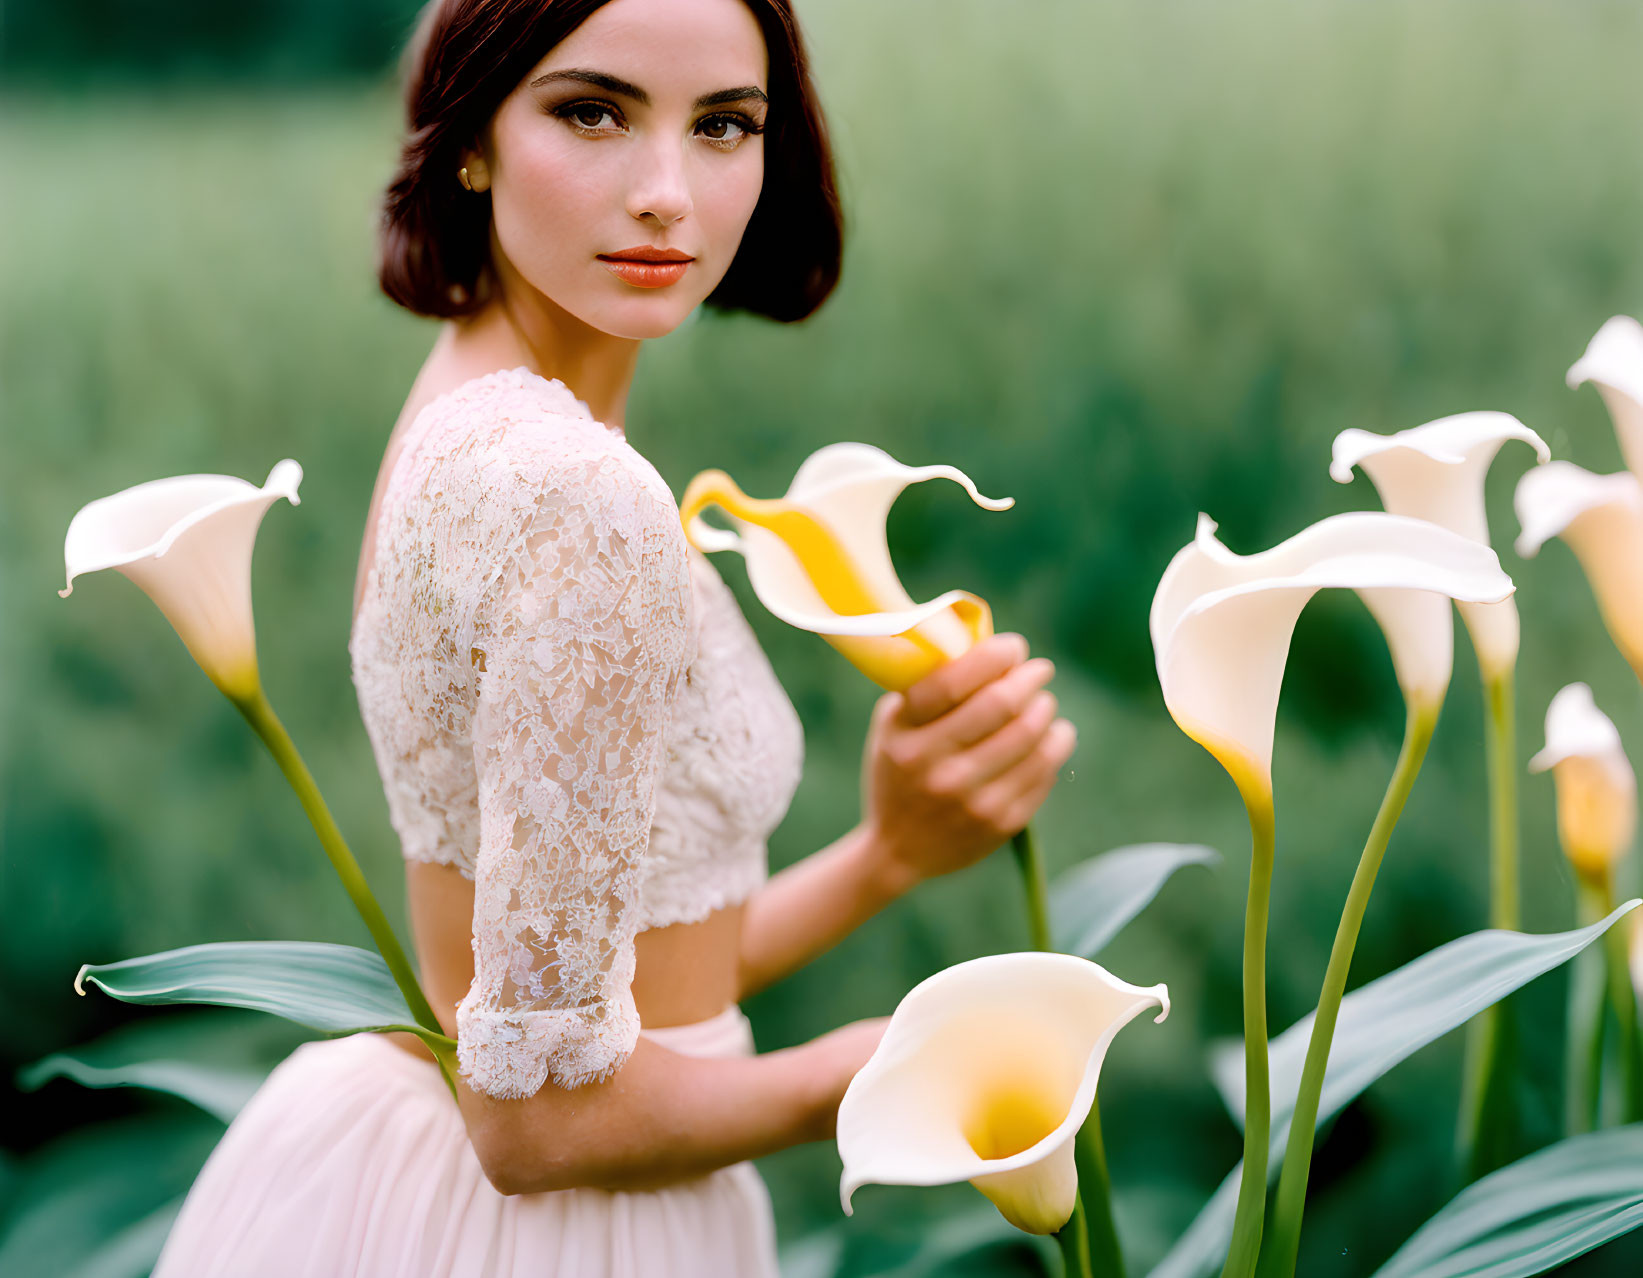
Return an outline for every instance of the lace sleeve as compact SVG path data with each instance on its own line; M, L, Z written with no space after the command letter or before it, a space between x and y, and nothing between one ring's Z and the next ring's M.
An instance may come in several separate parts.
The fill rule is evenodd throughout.
M640 1025L631 993L641 860L649 837L668 715L691 654L691 590L684 538L672 494L642 459L615 448L553 461L530 479L523 523L494 566L497 575L475 611L472 660L477 684L472 730L479 821L473 925L474 983L457 1009L459 1067L474 1090L500 1098L528 1098L549 1078L565 1089L609 1077L634 1049Z

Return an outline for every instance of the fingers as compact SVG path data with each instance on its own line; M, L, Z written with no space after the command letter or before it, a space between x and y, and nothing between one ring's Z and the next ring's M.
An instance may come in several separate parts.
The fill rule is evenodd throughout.
M965 753L970 757L975 784L985 783L1002 775L1034 754L1053 725L1058 707L1058 699L1048 691L1036 692L1023 712L1008 724Z
M961 656L945 664L905 690L903 718L909 723L916 725L928 723L961 703L977 691L1027 659L1028 645L1020 634L1005 633L991 636L977 643Z
M935 763L928 779L933 792L958 796L966 794L994 779L1030 756L1051 726L1058 704L1054 695L1046 690L1033 693L1021 712L971 748L958 751Z
M885 692L876 701L870 716L870 731L877 731L890 719L902 711L904 702L903 695L897 692Z
M1021 664L982 688L928 727L931 735L940 735L953 746L962 749L990 737L1018 718L1056 671L1054 665L1048 658L1035 658Z
M990 823L1001 838L1012 836L1029 822L1056 782L1060 769L1075 749L1077 736L1074 726L1066 719L1057 719L1050 725L1027 756L976 791L969 802L972 814Z

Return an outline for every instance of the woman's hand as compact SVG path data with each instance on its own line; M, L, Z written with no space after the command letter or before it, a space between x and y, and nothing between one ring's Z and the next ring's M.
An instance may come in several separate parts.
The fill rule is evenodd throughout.
M900 890L977 862L1025 826L1042 803L1077 742L1071 722L1056 717L1057 699L1044 688L1055 669L1045 658L1028 659L1027 642L1018 634L993 635L901 693L886 693L875 707L863 761L864 824L888 880Z

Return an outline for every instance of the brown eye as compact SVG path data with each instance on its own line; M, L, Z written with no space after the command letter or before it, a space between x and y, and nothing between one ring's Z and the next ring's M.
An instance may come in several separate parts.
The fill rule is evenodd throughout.
M554 109L553 114L564 120L573 127L585 133L614 133L621 130L614 107L595 101L578 101ZM608 117L610 125L602 124Z
M704 118L697 126L698 135L722 149L729 149L741 142L744 137L759 130L753 127L751 122L732 115L717 115Z

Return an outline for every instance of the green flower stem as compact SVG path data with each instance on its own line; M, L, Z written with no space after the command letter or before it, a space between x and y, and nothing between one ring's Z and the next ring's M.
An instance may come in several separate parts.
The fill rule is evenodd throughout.
M1079 1195L1074 1217L1059 1232L1064 1256L1082 1255L1086 1275L1092 1255L1103 1278L1122 1278L1125 1269L1111 1206L1110 1178L1107 1171L1097 1097L1077 1138L1074 1157L1078 1167ZM1046 873L1037 842L1029 824L1012 837L1012 846L1023 880L1030 937L1033 948L1042 952L1054 952L1049 923ZM1069 1258L1069 1275L1074 1272Z
M1484 679L1486 722L1485 744L1489 790L1491 848L1490 871L1490 925L1497 929L1518 930L1520 926L1519 817L1517 790L1513 667ZM1489 1007L1469 1024L1466 1037L1462 1100L1457 1144L1459 1165L1467 1183L1505 1163L1510 1158L1510 1133L1490 1130L1511 1117L1504 1095L1509 1087L1510 1004L1504 1000Z
M1054 1235L1061 1251L1064 1267L1064 1278L1093 1278L1091 1263L1090 1246L1081 1194L1075 1200L1074 1213L1065 1226Z
M1609 999L1615 1013L1618 1032L1621 1096L1621 1121L1629 1124L1643 1119L1643 1055L1640 1051L1637 995L1632 985L1628 965L1627 928L1616 927L1608 930L1615 935L1605 934L1603 944Z
M1594 952L1577 955L1573 965L1569 1002L1566 1115L1567 1132L1572 1135L1593 1131L1599 1127L1603 1055L1607 960ZM1612 891L1576 872L1576 921L1582 926L1604 917L1603 903L1612 897Z
M1610 928L1603 940L1604 987L1617 1032L1621 1122L1630 1123L1643 1118L1643 1059L1640 1054L1637 996L1631 982L1628 960L1627 928ZM1593 1090L1591 1111L1602 1114L1598 1099L1600 1094L1605 1018L1600 995L1590 1039L1586 1079ZM1604 918L1616 905L1612 879L1606 874L1598 881L1583 881L1583 913L1601 909Z
M1515 1029L1511 1000L1505 998L1475 1016L1466 1026L1462 1087L1456 1139L1456 1164L1462 1186L1510 1163L1515 1136L1511 1125L1514 1121L1510 1092Z
M268 747L300 801L326 853L402 993L417 1023L434 1035L444 1036L444 1031L427 1000L407 958L298 751L259 685L253 694L232 701Z
M1261 1243L1266 1198L1271 1106L1265 989L1265 950L1275 843L1275 819L1270 789L1251 791L1240 785L1251 825L1252 855L1244 937L1243 990L1246 1076L1245 1085L1246 1110L1243 1171L1240 1182L1233 1232L1221 1278L1248 1278L1254 1271Z
M1080 1189L1079 1215L1082 1219L1086 1252L1100 1258L1101 1278L1124 1278L1125 1268L1121 1246L1111 1208L1111 1182L1106 1160L1097 1099L1076 1138L1075 1161Z
M1343 910L1325 976L1303 1070L1273 1209L1273 1223L1262 1275L1294 1275L1320 1097L1335 1027L1354 951L1375 879L1392 833L1417 776L1435 728L1441 703L1410 704L1403 744L1387 790L1368 837Z
M1029 824L1012 836L1011 843L1023 879L1030 937L1033 948L1043 952L1054 952L1048 918L1046 873L1035 834Z
M1514 710L1514 672L1510 669L1484 681L1487 705L1486 752L1489 783L1491 848L1490 923L1496 929L1518 930L1520 926L1519 830Z

